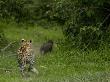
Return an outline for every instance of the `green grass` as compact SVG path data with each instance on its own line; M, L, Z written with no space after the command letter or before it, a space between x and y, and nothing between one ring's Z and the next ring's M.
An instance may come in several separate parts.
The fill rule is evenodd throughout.
M55 43L58 39L63 39L64 37L60 28L61 27L54 27L50 29L46 29L42 28L39 26L28 27L24 26L19 26L15 24L7 24L1 23L0 26L0 28L3 28L6 38L11 42L16 41L20 42L20 41L22 38L27 39L32 39L35 53L36 56L35 61L35 67L38 69L39 73L38 75L33 74L32 73L30 78L22 78L18 69L17 64L16 56L11 56L15 54L17 48L15 45L14 50L12 46L10 51L6 50L6 52L4 52L0 53L0 82L109 82L110 80L110 68L109 57L110 49L106 48L108 49L97 51L93 51L85 52L74 49L70 51L65 51L59 50L57 46L54 45L54 49L52 53L48 53L47 55L43 56L42 57L39 53L39 48L41 44L49 39L53 39Z

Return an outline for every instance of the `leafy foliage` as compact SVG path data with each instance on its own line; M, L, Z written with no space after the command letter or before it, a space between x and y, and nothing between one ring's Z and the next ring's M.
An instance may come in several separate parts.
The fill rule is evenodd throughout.
M74 46L76 47L77 45L77 47L85 49L89 48L96 49L100 47L98 46L100 46L102 42L106 42L107 41L109 37L109 32L108 34L109 30L108 29L109 25L108 21L110 20L109 14L104 15L103 12L105 11L107 13L109 9L103 6L107 3L107 1L103 2L102 3L104 4L97 4L96 1L91 1L91 4L90 1L84 1L80 2L79 0L79 3L75 3L75 5L73 5L75 9L72 13L68 11L68 13L71 13L71 15L69 15L69 17L68 22L67 20L63 29L64 30L64 34L67 36L67 40L69 40L71 44L72 48ZM98 2L100 3L100 1ZM106 35L106 39L105 37Z
M8 19L6 18L10 19L11 17L12 20L16 20L18 22L23 21L29 19L30 15L30 13L28 9L29 8L27 8L24 6L30 2L29 0L28 1L26 0L1 0L0 3L0 17L3 18Z
M36 23L42 25L42 26L48 28L45 26L52 26L49 24L53 24L54 22L63 26L63 31L66 38L70 41L71 41L72 46L76 45L85 47L84 46L88 47L93 48L100 45L103 41L107 41L109 37L109 33L110 11L110 1L100 0L91 0L93 1L87 0L67 0L69 1L63 0L24 0L1 0L0 3L0 18L3 19L8 19L16 21L18 23L22 22L22 23L26 22L29 24L34 24Z

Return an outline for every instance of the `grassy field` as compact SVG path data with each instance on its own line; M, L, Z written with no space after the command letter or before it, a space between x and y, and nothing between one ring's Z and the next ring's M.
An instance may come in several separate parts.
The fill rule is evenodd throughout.
M17 66L17 62L15 54L16 50L18 47L18 45L17 46L14 44L12 47L1 53L0 54L0 82L109 82L110 80L110 61L109 63L110 58L109 56L110 50L109 48L102 50L91 51L85 52L75 49L70 50L72 51L64 51L60 50L57 46L57 44L54 45L54 48L52 52L45 55L46 56L41 56L39 53L39 48L43 42L48 41L46 40L51 39L56 43L58 39L63 39L64 37L60 28L60 27L57 26L50 29L45 29L38 26L28 26L30 27L18 25L11 23L13 24L7 24L1 23L0 26L0 28L3 28L3 30L7 39L10 41L8 42L12 42L16 41L17 42L16 44L19 44L19 43L22 38L28 39L32 39L33 43L34 51L36 56L35 61L35 66L39 72L39 74L38 75L31 73L30 72L31 77L26 78L22 78L20 74L19 70Z

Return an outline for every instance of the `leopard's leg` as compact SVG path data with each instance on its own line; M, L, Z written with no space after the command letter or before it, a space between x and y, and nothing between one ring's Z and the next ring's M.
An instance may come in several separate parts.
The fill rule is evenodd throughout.
M29 66L28 71L32 71L34 62L35 61L31 60L29 62Z
M24 78L25 75L24 70L24 65L21 65L20 68L21 74Z
M35 68L33 64L34 64L34 61L32 59L29 63L29 66L28 71L34 72L34 73L38 74L38 70Z
M23 62L20 61L22 60L18 60L19 68L22 76L24 77L26 75L24 73L25 67L23 63Z

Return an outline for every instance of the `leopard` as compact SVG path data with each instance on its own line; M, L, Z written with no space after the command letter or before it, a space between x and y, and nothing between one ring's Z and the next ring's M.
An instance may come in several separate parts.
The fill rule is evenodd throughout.
M33 67L35 66L33 66L35 61L34 60L35 57L32 46L32 40L29 40L21 39L21 43L19 49L18 47L17 55L18 53L17 57L18 61L18 65L20 69L20 71L23 77L24 75L25 77L26 68L28 71L28 72L32 71L37 73L38 75L38 71Z

